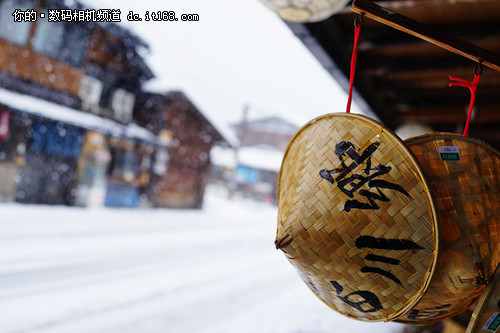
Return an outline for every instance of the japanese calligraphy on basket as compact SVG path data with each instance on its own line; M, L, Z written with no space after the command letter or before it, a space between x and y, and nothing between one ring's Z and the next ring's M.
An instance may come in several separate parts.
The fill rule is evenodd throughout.
M398 137L378 123L364 116L343 113L322 116L308 123L295 135L286 151L279 177L277 247L282 250L312 291L328 305L342 314L359 319L372 321L393 320L405 314L419 302L427 288L436 266L438 253L438 220L437 211L427 183L416 160Z

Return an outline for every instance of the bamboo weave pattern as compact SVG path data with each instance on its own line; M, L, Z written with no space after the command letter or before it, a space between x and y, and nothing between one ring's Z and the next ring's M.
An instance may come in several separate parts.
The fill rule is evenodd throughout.
M489 145L476 139L449 133L432 133L409 139L405 141L418 160L435 196L441 220L440 248L438 265L426 294L415 308L399 321L410 323L440 320L461 313L476 301L485 288L500 260L500 174L500 154ZM451 153L446 151L458 151Z
M393 320L410 311L425 293L437 262L439 225L434 202L427 183L416 160L400 139L385 127L369 118L359 115L342 113L322 116L306 124L291 141L285 154L278 182L278 222L276 246L281 249L311 290L330 307L343 314L358 319L372 321Z

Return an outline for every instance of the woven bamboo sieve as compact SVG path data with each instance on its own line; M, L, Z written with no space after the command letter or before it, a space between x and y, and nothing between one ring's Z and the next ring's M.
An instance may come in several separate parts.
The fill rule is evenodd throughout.
M490 282L481 296L477 304L471 319L467 328L466 333L488 333L500 331L500 265L496 270L494 277Z
M382 125L371 119L360 115L341 113L326 115L315 119L301 128L291 141L285 153L278 181L278 222L276 247L281 249L311 290L327 305L346 316L367 321L393 320L410 311L419 301L427 288L437 263L439 230L439 223L434 201L425 178L415 158L398 137Z
M415 308L397 321L408 323L417 323L441 320L464 311L474 303L483 291L499 262L500 252L500 154L487 144L479 140L456 134L444 133L431 133L426 135L408 139L404 142L417 158L431 187L436 200L441 222L439 258L437 268L426 293Z

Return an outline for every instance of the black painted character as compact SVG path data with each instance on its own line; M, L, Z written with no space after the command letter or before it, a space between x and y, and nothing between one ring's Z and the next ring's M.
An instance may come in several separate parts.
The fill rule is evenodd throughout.
M449 309L446 309L451 307L451 304L444 304L446 305L441 305L434 307L421 310L414 309L408 314L407 318L413 320L427 319L431 319L446 315L449 311Z
M341 164L340 168L329 170L324 169L320 170L319 175L328 181L333 184L337 181L338 188L351 199L354 198L354 193L359 190L359 194L366 198L369 202L362 202L355 199L346 201L343 209L347 212L354 208L361 209L371 209L376 210L380 208L374 200L385 202L390 201L388 197L380 190L387 189L398 191L411 198L411 196L406 192L402 186L380 179L374 179L389 173L393 169L389 166L385 166L380 164L372 167L371 157L381 143L376 142L367 147L360 155L354 146L351 142L343 141L336 145L335 150L335 154L339 157ZM352 174L353 170L365 163L364 171L360 174ZM361 189L366 183L370 189L376 189L377 193L365 189ZM350 158L352 161L348 166L345 158ZM335 180L333 175L336 175Z
M369 248L375 250L393 250L397 251L412 250L420 250L424 248L411 240L403 239L392 239L376 238L372 236L361 236L356 239L356 246L358 249ZM364 266L361 270L362 273L372 273L381 275L393 281L402 287L403 287L402 282L392 273L390 271L373 266ZM379 262L391 265L400 265L400 260L384 256L372 254L368 254L364 258L371 262Z
M380 301L377 296L373 293L369 291L356 291L349 294L345 296L341 296L344 289L338 282L334 281L329 281L336 290L337 297L350 306L361 312L366 313L380 311L383 307Z

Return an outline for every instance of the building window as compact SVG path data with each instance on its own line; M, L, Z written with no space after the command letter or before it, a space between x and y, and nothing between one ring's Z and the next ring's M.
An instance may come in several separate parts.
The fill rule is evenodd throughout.
M153 166L153 172L158 175L165 175L167 171L169 156L167 149L159 149L156 154L155 162Z
M28 42L29 35L32 22L14 22L13 12L17 9L23 10L34 9L34 0L0 0L0 37L10 42L23 46Z
M97 79L102 82L103 87L102 88L101 98L99 104L106 107L111 107L112 96L113 90L119 82L119 78L116 72L102 68L102 67L92 63L87 66L87 74Z
M37 26L33 42L33 48L36 52L56 58L59 52L63 42L64 30L64 22L49 22L46 20L39 20ZM47 10L42 11L45 13L47 18Z
M38 20L37 26L33 42L33 49L37 52L76 66L81 67L85 58L90 36L90 27L84 23L76 22L50 22L47 20ZM41 10L48 18L47 8Z
M115 148L111 150L112 159L109 168L109 174L115 177L122 178L129 182L133 181L136 178L140 171L140 158L136 151Z

